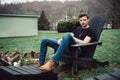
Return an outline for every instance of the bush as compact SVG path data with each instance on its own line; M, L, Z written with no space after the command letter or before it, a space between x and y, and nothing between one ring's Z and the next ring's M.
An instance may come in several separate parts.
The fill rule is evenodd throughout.
M76 27L80 26L79 21L78 19L70 19L72 20L64 21L60 21L57 26L58 33L59 32L72 32Z

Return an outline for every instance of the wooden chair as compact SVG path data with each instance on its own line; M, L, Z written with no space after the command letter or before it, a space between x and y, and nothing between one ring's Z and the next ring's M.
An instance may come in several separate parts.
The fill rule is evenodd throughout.
M67 64L71 64L72 66L72 73L76 74L78 71L78 67L85 67L91 69L92 67L96 67L94 65L96 64L96 60L94 59L93 58L95 51L97 45L101 45L102 43L103 42L99 41L99 39L101 32L102 32L105 21L102 17L98 16L96 16L91 19L90 20L88 24L89 24L89 26L95 30L96 37L96 41L94 42L83 44L79 44L71 45L70 50L72 51L68 51L72 54L71 55L65 54L64 53L61 59L61 61L67 63ZM82 55L78 56L78 47L87 47L89 51L86 51L89 53L82 53Z

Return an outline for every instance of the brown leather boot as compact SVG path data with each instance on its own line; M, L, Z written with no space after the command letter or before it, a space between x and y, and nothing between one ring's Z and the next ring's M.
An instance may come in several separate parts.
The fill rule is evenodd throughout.
M39 67L43 65L44 64L41 64L38 62L34 64L36 65L34 66Z
M40 70L42 70L46 72L50 72L53 71L55 63L56 62L54 62L51 60L48 61L48 62L40 67Z

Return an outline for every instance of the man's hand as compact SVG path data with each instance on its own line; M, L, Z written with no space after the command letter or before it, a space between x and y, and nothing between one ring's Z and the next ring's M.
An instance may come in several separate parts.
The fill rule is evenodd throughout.
M60 39L57 41L57 45L58 43L60 45L62 41L62 39Z

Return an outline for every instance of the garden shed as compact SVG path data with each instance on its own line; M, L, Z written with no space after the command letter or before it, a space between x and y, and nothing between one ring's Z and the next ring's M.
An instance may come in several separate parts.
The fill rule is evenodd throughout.
M38 27L37 22L38 16L36 15L23 15L9 14L0 14L0 38L7 37L15 37L30 36L37 36L38 34Z

